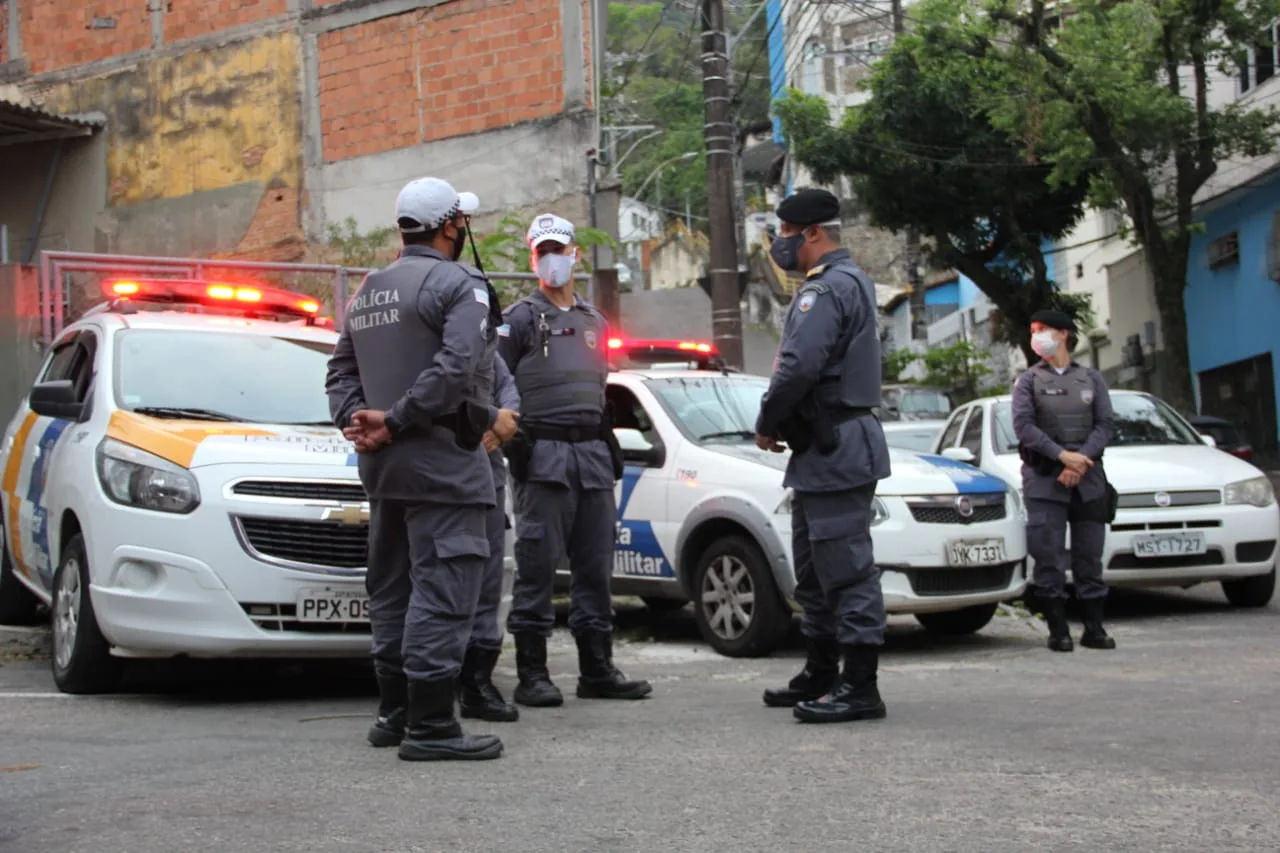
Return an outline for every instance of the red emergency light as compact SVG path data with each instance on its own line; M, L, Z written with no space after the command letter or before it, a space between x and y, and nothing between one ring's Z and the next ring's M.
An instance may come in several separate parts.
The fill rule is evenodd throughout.
M650 367L661 364L693 364L700 368L710 366L712 361L718 358L718 351L714 345L704 342L674 339L639 339L609 338L610 361L618 368L635 368Z
M703 342L656 339L645 339L627 340L620 338L610 338L608 342L609 349L631 352L657 351L672 352L695 352L703 354L713 355L718 352L713 345Z
M250 313L285 314L314 319L321 307L319 301L305 295L277 288L241 284L173 279L121 279L105 282L103 286L104 294L113 299L150 303L218 306Z

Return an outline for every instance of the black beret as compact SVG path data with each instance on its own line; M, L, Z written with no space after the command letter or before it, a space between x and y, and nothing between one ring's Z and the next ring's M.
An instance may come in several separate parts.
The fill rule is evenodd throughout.
M794 225L806 226L831 222L839 219L840 205L838 198L828 190L817 188L806 188L798 191L781 202L776 209L776 214L781 221Z
M1030 318L1032 323L1040 323L1054 329L1075 333L1077 330L1075 322L1064 312L1054 309L1043 309L1034 313Z

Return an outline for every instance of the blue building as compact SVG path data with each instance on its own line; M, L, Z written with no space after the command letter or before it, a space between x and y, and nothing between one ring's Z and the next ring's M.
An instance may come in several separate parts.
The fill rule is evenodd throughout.
M1276 405L1280 394L1280 376L1274 368L1280 353L1280 171L1272 171L1208 202L1197 211L1196 221L1205 227L1192 239L1184 300L1186 311L1191 367L1196 383L1200 413L1240 422L1258 455L1275 462L1280 435Z

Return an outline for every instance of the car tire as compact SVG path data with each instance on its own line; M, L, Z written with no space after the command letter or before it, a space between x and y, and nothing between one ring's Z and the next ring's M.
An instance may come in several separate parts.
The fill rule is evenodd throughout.
M687 600L655 597L644 597L642 600L648 609L654 613L659 614L676 612L681 610L688 604Z
M41 602L30 589L17 578L15 569L8 552L7 543L0 536L0 625L21 626L29 626L38 623Z
M693 580L695 618L702 637L719 653L727 657L758 657L770 654L782 644L791 628L791 613L777 588L769 566L759 547L748 537L733 534L714 541L699 556ZM728 580L733 583L733 599L725 601L722 594ZM749 602L741 599L750 595Z
M87 554L82 535L77 534L65 546L53 581L52 628L53 640L52 669L55 683L64 693L87 694L110 692L118 685L123 669L123 661L110 655L110 647L98 627L90 593Z
M953 611L914 614L916 619L929 633L947 636L963 636L978 632L990 622L998 610L999 602L988 604L976 605Z
M1267 574L1232 580L1225 580L1221 582L1225 596L1233 606L1241 608L1261 608L1267 606L1272 599L1275 589L1277 572L1274 566Z

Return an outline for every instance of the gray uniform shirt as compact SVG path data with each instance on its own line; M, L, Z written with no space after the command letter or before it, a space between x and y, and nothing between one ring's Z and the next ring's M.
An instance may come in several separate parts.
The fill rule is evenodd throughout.
M540 290L511 305L504 313L505 322L499 334L499 350L521 389L522 423L564 427L600 425L603 416L608 369L607 353L608 321L594 306L576 297L573 305L565 310L553 304ZM605 441L596 440L577 442L537 440L529 464L528 481L569 486L569 469L576 468L578 480L585 490L614 489L612 458Z
M1077 485L1081 499L1088 502L1105 496L1105 476L1100 462L1104 449L1114 436L1113 410L1105 381L1099 372L1072 362L1060 376L1049 362L1041 361L1018 377L1012 392L1012 415L1015 434L1022 445L1055 461L1064 449L1079 452L1096 462ZM1070 502L1070 489L1057 482L1056 476L1038 474L1024 463L1022 470L1024 498ZM1073 426L1087 417L1089 425L1082 441L1059 433L1070 419L1072 431L1084 432Z
M878 316L873 283L854 263L848 251L842 249L825 254L818 266L811 270L788 310L769 388L762 399L756 432L776 438L779 425L810 392L816 389L820 403L829 408L850 407L870 408L880 404L881 368ZM783 484L799 491L831 492L852 489L890 476L889 452L880 423L871 413L839 424L840 446L828 457L813 448L790 456Z
M386 410L389 422L404 426L390 444L373 453L360 454L359 471L370 498L492 506L496 503L493 479L483 447L468 452L456 444L454 431L432 425L432 419L454 414L462 402L469 399L488 408L490 426L497 415L478 378L496 350L496 330L490 320L489 284L477 269L449 260L433 249L409 245L392 265L368 275L352 300L325 380L334 424L345 428L357 409Z

